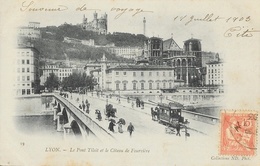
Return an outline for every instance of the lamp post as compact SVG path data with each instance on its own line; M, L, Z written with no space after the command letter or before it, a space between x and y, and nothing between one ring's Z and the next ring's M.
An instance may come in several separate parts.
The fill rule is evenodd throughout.
M108 106L108 95L106 95L106 103Z
M120 104L120 88L119 91L119 97L118 101Z
M160 100L162 104L162 100L163 96L162 93L159 95L160 99Z

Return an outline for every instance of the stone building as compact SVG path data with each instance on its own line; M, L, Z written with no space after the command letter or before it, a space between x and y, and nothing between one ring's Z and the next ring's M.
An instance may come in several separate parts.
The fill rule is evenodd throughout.
M207 72L206 77L206 84L209 85L224 85L224 77L223 73L224 67L224 63L220 60L216 60L218 61L213 61L206 64L207 65L206 68L207 69L206 74Z
M19 47L18 45L16 57L14 63L15 74L14 83L14 94L19 96L20 95L28 95L32 94L39 93L40 78L39 67L39 52L36 48L31 45L23 45L25 46L20 45Z
M37 39L41 38L41 33L39 27L40 27L40 23L38 22L29 22L29 25L28 26L24 26L18 27L17 31L18 35L18 37L25 37L31 39Z
M108 68L106 71L106 90L111 90L117 92L134 92L138 93L138 92L142 93L147 92L151 93L155 91L159 93L161 89L170 89L174 87L174 70L173 68L168 66L148 65L119 65L119 66Z
M152 64L161 65L163 64L163 42L162 38L156 37L151 37L144 41L144 58L147 58Z
M85 16L84 14L83 19L82 28L85 30L96 32L100 34L107 34L107 15L106 13L104 14L99 18L98 19L98 15L96 12L93 14L94 18L92 21L88 21L88 20Z
M114 55L130 59L135 59L142 54L142 49L139 47L134 47L126 46L124 47L112 47L110 48L110 52L116 54Z
M41 68L43 75L42 73L41 80L41 85L45 85L43 84L45 83L47 79L52 73L58 77L60 81L63 81L63 79L70 76L73 72L73 68L62 64L49 64L44 66Z

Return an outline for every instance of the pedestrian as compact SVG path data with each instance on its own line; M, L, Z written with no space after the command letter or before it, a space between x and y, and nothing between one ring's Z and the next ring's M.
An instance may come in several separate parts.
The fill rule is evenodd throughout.
M111 121L110 121L108 129L113 132L114 132L114 128L115 124Z
M102 117L100 112L99 110L97 117L98 116L97 118L100 122L102 119Z
M134 108L134 101L132 101L132 108Z
M82 104L83 111L85 111L86 106L83 101Z
M80 105L79 103L79 108L82 109L81 103Z
M176 127L177 132L176 136L179 136L177 135L181 136L180 133L180 124L178 123Z
M144 101L142 99L141 102L140 101L142 108L140 109L144 109Z
M152 120L154 120L154 111L152 106L151 108L151 112Z
M120 123L118 123L118 131L119 133L123 133L122 124Z
M88 100L86 98L85 102L87 106L88 103Z
M134 132L134 127L131 122L130 122L127 128L127 130L130 134L130 138L132 135L133 130Z
M87 103L86 108L87 106L86 112L89 113L89 111L90 103Z

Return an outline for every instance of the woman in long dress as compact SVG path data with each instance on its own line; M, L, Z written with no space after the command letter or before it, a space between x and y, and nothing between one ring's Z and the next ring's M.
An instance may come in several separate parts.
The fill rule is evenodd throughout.
M118 131L119 133L123 133L122 124L120 122L118 125Z

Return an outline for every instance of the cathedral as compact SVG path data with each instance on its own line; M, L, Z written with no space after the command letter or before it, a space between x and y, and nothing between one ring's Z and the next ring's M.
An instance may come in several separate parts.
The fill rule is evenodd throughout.
M87 18L86 18L84 14L83 19L82 28L85 30L96 32L100 34L107 34L107 15L106 13L100 16L102 17L98 18L98 14L96 12L92 15L94 15L94 19L93 20L88 22Z

